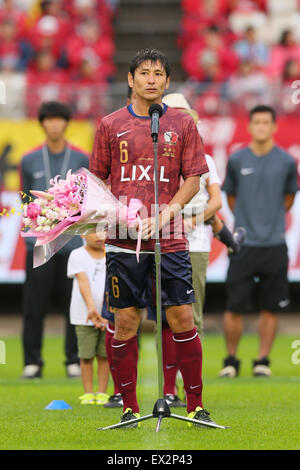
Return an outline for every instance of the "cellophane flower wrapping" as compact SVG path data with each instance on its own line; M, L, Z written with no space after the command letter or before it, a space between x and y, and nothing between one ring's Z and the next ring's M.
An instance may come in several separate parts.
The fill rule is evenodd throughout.
M69 170L65 180L57 176L49 182L51 186L48 191L30 191L36 199L25 207L23 221L25 228L29 227L28 231L21 231L22 237L36 237L33 266L37 267L45 263L67 243L75 235L86 235L98 231L110 232L114 227L123 225L127 227L141 224L138 213L142 205L141 201L134 199L130 200L128 207L123 204L112 194L104 183L84 167L73 173ZM139 252L140 240L138 236L137 249L137 258Z

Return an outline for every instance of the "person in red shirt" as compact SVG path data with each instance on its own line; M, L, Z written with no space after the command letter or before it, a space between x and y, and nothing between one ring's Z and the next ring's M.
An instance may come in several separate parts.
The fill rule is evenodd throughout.
M24 28L24 24L26 16L24 12L19 9L15 4L14 0L3 0L3 1L0 7L0 24L4 21L8 20L15 24L17 28L18 34L18 39L23 38Z
M3 20L0 24L0 70L8 72L19 71L23 71L27 66L32 55L32 50L29 45L25 41L21 41L18 37L18 32L16 23L11 19L8 18Z
M228 16L225 12L225 6L221 0L211 0L197 1L192 0L190 7L187 9L187 13L183 17L181 23L181 33L177 41L180 47L186 48L191 42L198 39L202 36L205 29L211 26L217 25L222 33L222 36L225 42L229 44L235 39L235 34L230 31ZM194 7L192 9L192 3L194 3Z
M94 19L88 19L78 25L76 35L71 36L66 45L66 53L68 61L72 71L78 70L83 60L88 60L88 62L92 63L98 75L100 75L106 79L113 75L115 69L112 62L112 57L114 53L114 46L112 40L106 36L103 36L99 25Z
M64 0L63 4L63 8L69 15L71 19L73 27L76 28L78 24L86 20L96 20L100 27L104 35L111 37L113 34L111 16L112 16L112 12L107 4L106 0Z
M205 31L203 38L202 37L190 44L188 48L184 52L182 60L184 69L189 76L198 81L211 81L216 82L225 80L237 69L238 59L233 51L225 47L223 40L218 28L215 26L210 26Z
M77 119L87 119L103 117L105 114L105 110L107 102L107 84L105 75L103 75L102 71L96 68L93 61L83 60L80 66L78 73L72 76L72 82L70 88L70 96L69 103L73 110L73 113Z
M273 46L271 54L270 63L268 68L268 72L271 77L278 78L282 73L284 69L285 64L290 60L294 60L300 63L300 46L297 42L293 31L289 30L285 30L282 34L278 45Z
M50 99L57 100L64 102L68 102L68 98L70 91L68 84L69 82L69 75L68 71L57 68L55 58L51 52L46 50L38 53L33 63L27 72L26 103L28 116L34 117L42 102Z
M67 37L71 34L72 26L68 19L68 16L64 14L61 8L61 0L41 0L41 13L35 21L32 26L28 26L27 31L27 36L32 45L37 52L45 49L50 50L57 59L60 58Z
M148 276L155 271L154 250L155 217L153 217L155 204L154 185L154 156L150 125L149 108L152 103L162 104L162 96L170 82L170 68L167 56L156 50L144 49L136 54L131 63L128 82L135 95L134 103L103 118L97 132L89 170L105 182L110 175L111 192L124 203L127 198L138 198L144 203L141 210L142 226L142 244L139 264L136 258L135 250L136 240L119 236L108 238L106 247L110 298L110 303L115 310L115 333L112 341L113 363L124 404L124 413L120 422L129 422L139 416L139 408L136 397L137 367L137 331L140 321L139 309L147 306ZM212 422L208 412L202 407L202 352L201 343L194 324L191 305L194 301L191 266L188 250L188 245L183 229L181 210L199 190L200 176L208 171L202 143L193 119L188 115L164 105L163 115L160 119L160 131L158 139L159 204L162 209L160 213L160 240L162 252L162 301L176 345L176 353L186 392L189 417ZM180 177L184 178L184 184L180 187Z

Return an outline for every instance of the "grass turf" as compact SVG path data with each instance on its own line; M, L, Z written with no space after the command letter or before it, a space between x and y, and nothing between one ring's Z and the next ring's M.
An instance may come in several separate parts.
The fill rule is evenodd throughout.
M188 428L185 423L164 418L160 433L155 433L156 420L149 420L142 423L139 429L96 431L96 428L119 422L121 410L104 409L100 406L81 406L77 399L82 393L81 381L77 379L70 380L65 377L61 338L50 336L45 339L44 352L45 364L43 380L26 381L20 380L22 360L20 339L15 337L4 338L6 346L7 365L0 365L0 426L1 432L0 449L88 449L127 450L144 449L161 450L224 449L300 449L299 430L300 365L292 364L291 357L293 350L291 346L296 337L282 336L278 337L271 356L273 377L269 379L251 377L251 359L255 357L257 346L257 336L245 336L240 344L239 356L242 360L241 375L238 379L218 379L217 375L224 355L224 346L222 337L212 335L205 338L203 345L205 357L204 362L204 402L212 417L220 424L228 425L231 429L217 430L202 428ZM154 339L152 335L143 335L140 354L138 396L142 414L150 414L157 397L156 358ZM73 410L49 411L43 409L53 400L65 400ZM185 409L173 411L185 415ZM107 393L112 393L111 381Z

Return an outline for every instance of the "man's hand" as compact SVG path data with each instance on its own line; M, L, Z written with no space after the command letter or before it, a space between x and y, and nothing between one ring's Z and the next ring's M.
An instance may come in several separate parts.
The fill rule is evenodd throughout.
M196 226L195 222L193 217L185 217L184 220L184 229L187 234L195 230Z
M102 331L104 331L108 322L108 321L101 316L97 311L95 308L93 308L88 310L88 313L86 321L87 324L90 321L92 321L95 327L101 330Z
M142 239L144 240L148 240L152 238L152 237L155 233L155 217L151 217L153 218L147 218L142 220Z

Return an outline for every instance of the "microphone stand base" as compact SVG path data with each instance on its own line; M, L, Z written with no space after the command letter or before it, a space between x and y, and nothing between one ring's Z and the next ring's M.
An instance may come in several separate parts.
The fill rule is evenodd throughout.
M96 429L97 431L102 430L108 430L122 428L127 426L131 426L145 420L158 418L156 429L157 433L160 429L163 418L171 418L191 423L196 425L200 427L202 426L221 429L227 429L227 427L219 425L216 423L212 423L200 420L198 420L171 413L169 406L164 399L158 399L155 404L153 410L152 414L148 415L125 422L118 423L110 426Z

